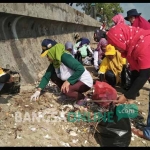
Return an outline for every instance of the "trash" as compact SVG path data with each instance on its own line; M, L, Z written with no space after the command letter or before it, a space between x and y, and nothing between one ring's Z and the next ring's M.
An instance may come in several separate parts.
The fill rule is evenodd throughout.
M84 127L83 132L86 132L87 130L87 128L85 128Z
M94 90L95 90L92 96L92 100L98 100L98 102L96 102L96 103L105 108L108 108L110 103L112 100L116 100L117 98L117 91L111 86L107 83L105 82L96 81L95 85L94 86ZM102 100L107 100L107 101L107 102L99 102ZM108 100L110 100L110 101L109 103Z
M130 143L131 139L131 132L130 119L128 118L123 118L118 121L118 118L116 114L116 106L114 106L112 102L109 108L109 111L114 112L114 115L110 118L112 118L113 122L105 121L101 120L103 121L99 122L96 128L96 133L95 135L97 138L98 143L102 146L100 147L128 147Z
M50 104L51 109L54 105L52 104Z
M51 139L51 137L47 134L47 135L43 137L46 139Z
M142 103L138 102L138 106L139 105Z
M146 113L142 112L143 115L146 115Z
M60 141L60 145L61 144L66 147L70 147L71 146L67 143L63 143L65 142Z
M73 109L73 106L68 104L69 105L64 105L59 109L62 109L63 110L68 108Z
M9 134L13 133L11 132L11 131L7 133Z
M73 144L74 142L74 144L78 142L78 139L75 140L74 138L72 141Z
M36 131L36 128L30 127L31 132L32 131Z
M134 141L134 137L131 137L131 140Z
M59 112L60 117L63 118L65 117L65 112L61 111L62 112Z
M142 140L143 145L144 144L147 144L146 141Z
M39 118L43 118L42 112L38 112L38 116Z
M72 131L71 131L68 133L72 136L77 136L76 132Z
M78 131L78 128L76 127L72 127L73 132L74 131Z
M7 106L11 106L11 103L7 103Z
M51 144L49 145L46 146L49 147L54 146Z
M21 139L22 137L18 135L17 134L17 139Z

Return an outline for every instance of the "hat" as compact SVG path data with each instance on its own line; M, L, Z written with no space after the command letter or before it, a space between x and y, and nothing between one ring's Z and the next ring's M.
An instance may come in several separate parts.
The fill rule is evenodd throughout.
M115 47L109 44L109 45L106 46L105 55L115 55L116 53Z
M66 50L71 49L73 49L73 44L72 43L68 41L67 43L66 41L65 48Z
M141 14L142 13L138 13L136 9L132 9L128 11L127 12L127 17L123 18L128 21L129 21L128 18L132 16L140 16Z
M41 57L42 57L46 56L50 48L52 48L55 44L56 46L57 42L53 40L49 39L44 39L41 44L42 48Z

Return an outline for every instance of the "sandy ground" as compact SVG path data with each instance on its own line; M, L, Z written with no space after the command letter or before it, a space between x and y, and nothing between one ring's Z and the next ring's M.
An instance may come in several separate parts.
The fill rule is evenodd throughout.
M21 92L16 95L1 95L0 100L0 146L42 146L40 147L47 146L59 146L72 147L76 146L83 147L90 147L88 146L101 147L96 141L91 130L91 123L81 122L77 122L75 123L66 121L65 113L72 109L73 99L68 98L60 93L60 91L52 86L48 88L46 92L42 95L38 101L34 102L30 102L30 96L34 93L35 89L35 85L26 85L21 87ZM147 116L148 106L148 93L150 86L147 82L141 91L140 89L140 96L135 101L139 108L143 113L144 117L146 121ZM141 146L145 147L150 146L150 141L145 140L137 137L133 135L130 145L130 147L135 146ZM41 121L43 118L49 117L50 122ZM87 67L92 73L94 67ZM42 115L42 112L46 112L47 112L45 116ZM35 117L35 115L39 116L37 120Z

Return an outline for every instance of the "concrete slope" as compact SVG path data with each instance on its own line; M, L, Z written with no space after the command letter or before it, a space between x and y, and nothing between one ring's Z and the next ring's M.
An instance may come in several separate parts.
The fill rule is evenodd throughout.
M87 37L92 41L93 33L95 29L99 28L101 23L86 15L76 10L64 3L0 3L0 50L0 55L1 57L0 62L0 66L4 67L8 66L12 69L20 72L22 77L22 84L30 83L34 83L37 78L37 74L48 66L48 62L46 58L40 58L41 48L41 42L44 38L48 38L55 39L56 41L64 44L65 42L70 41L74 43L73 34L77 32L82 36Z

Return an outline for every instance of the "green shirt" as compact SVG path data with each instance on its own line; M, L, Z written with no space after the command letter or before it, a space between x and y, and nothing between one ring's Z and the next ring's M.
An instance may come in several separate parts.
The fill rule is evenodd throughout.
M65 53L61 56L61 62L66 66L71 69L75 71L72 76L69 77L67 81L71 84L75 84L81 76L85 70L82 64L79 62L69 54ZM39 85L39 88L44 89L48 83L50 79L52 74L53 74L55 70L53 66L53 64L50 64L46 71L45 75L43 76L41 81Z

